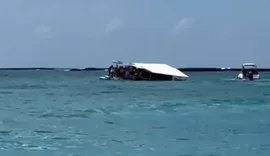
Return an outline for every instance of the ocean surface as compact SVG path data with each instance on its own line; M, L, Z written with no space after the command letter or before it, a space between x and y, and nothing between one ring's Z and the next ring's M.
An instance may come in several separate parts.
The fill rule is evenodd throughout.
M59 71L0 71L0 156L7 156L143 156L256 156L270 156L270 73L260 73L262 79L257 81L240 81L234 79L238 72L186 72L190 77L186 82L146 82L112 81L99 80L99 77L107 73L100 71L67 72Z

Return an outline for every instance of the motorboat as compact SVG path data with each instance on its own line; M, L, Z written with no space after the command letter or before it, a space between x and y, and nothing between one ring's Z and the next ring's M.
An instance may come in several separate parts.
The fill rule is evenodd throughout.
M242 64L242 69L240 73L239 73L237 77L238 79L247 80L253 80L260 79L259 73L258 72L257 65L254 63L246 63Z

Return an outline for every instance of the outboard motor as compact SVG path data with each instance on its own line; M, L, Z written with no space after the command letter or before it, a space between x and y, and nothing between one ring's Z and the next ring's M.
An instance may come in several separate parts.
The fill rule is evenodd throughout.
M249 80L253 80L253 72L249 72L247 76Z
M243 78L246 78L248 73L247 72L245 69L242 70Z

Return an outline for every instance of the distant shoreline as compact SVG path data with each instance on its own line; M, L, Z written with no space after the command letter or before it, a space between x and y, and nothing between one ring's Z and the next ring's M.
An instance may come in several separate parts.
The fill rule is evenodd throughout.
M71 71L102 71L108 69L106 68L100 68L90 67L81 69L77 68L46 68L32 67L30 68L0 68L0 70L41 70L60 71L58 70L62 71L66 70ZM227 71L239 71L242 69L240 68L178 68L179 70L187 72L210 72ZM258 71L261 71L270 72L270 68L258 68Z

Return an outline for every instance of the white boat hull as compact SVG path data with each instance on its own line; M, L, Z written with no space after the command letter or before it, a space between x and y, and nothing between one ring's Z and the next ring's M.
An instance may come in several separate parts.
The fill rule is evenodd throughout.
M253 74L253 78L254 80L259 79L260 79L260 78L259 74ZM242 73L239 73L237 77L239 79L247 79L245 78L244 78Z

